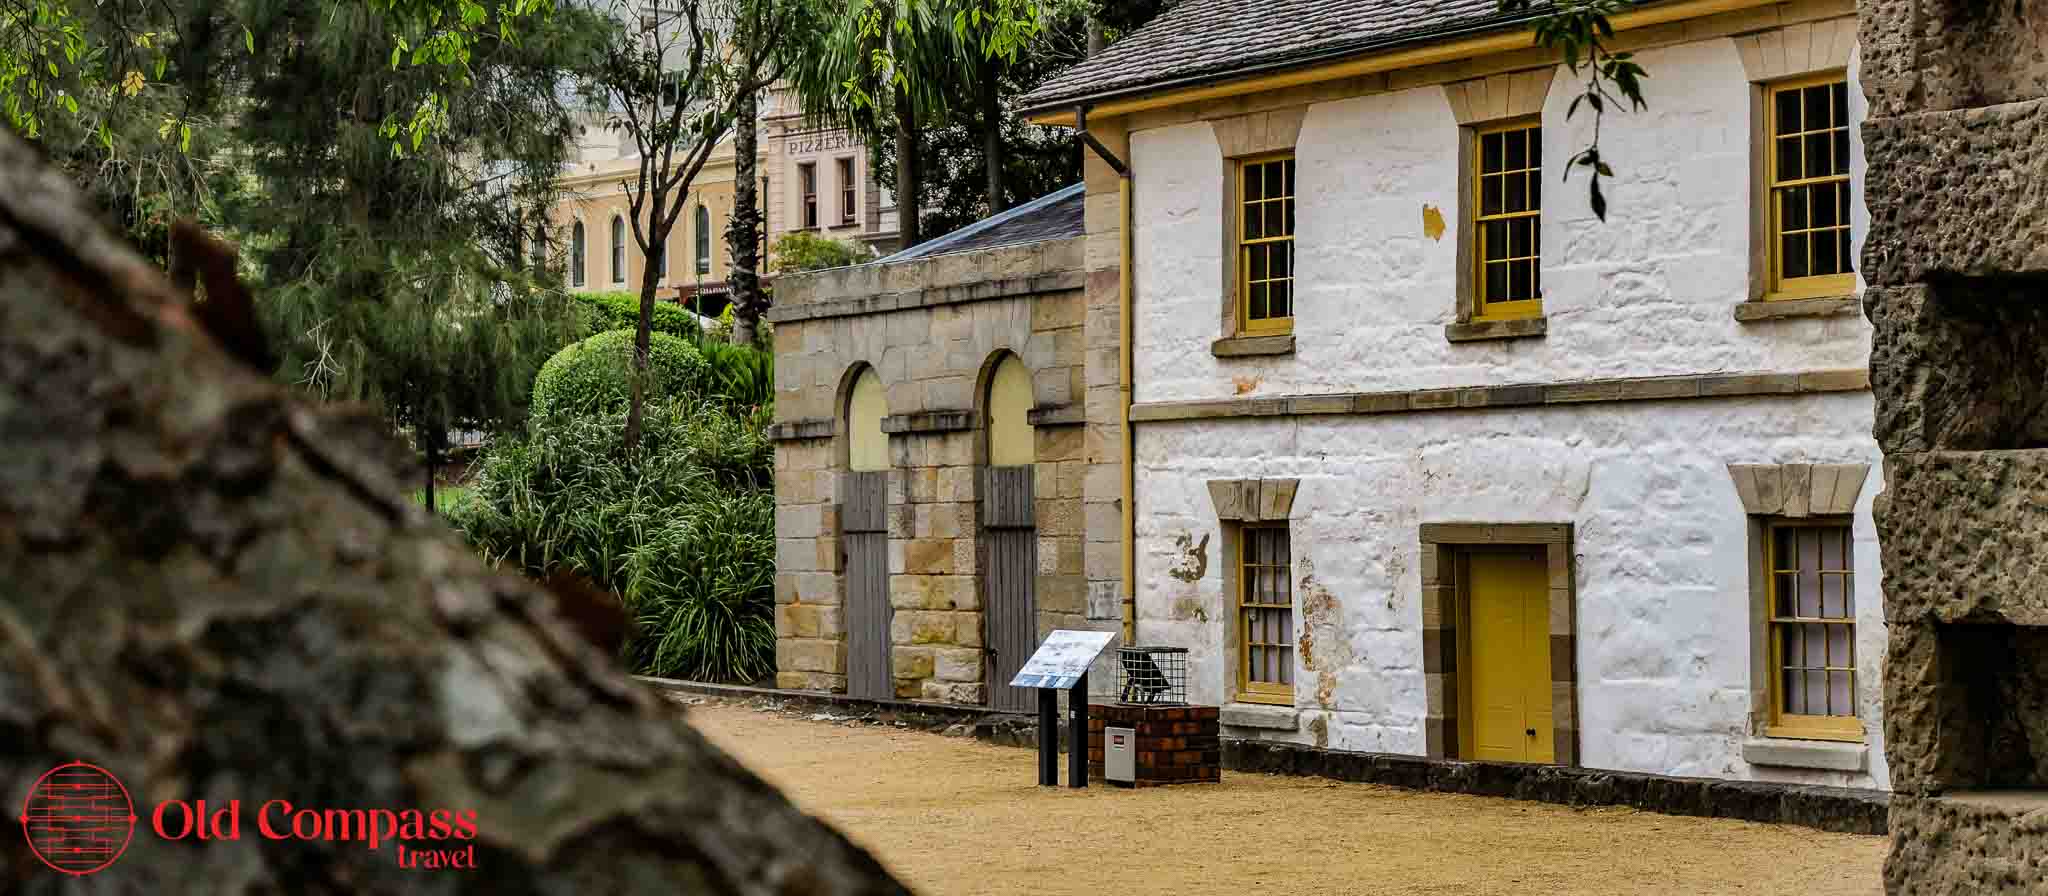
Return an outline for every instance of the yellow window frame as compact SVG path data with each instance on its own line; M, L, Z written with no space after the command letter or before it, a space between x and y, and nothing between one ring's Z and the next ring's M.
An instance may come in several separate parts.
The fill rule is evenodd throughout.
M1291 705L1295 702L1292 679L1296 617L1292 599L1291 576L1291 534L1284 523L1245 523L1239 530L1233 562L1237 573L1236 639L1238 650L1236 700L1247 702ZM1279 564L1259 564L1250 562L1248 549L1257 532L1281 532L1287 547L1287 561ZM1284 660L1279 666L1288 680L1283 682L1255 681L1251 674L1254 648L1284 651ZM1273 641L1255 641L1250 622L1254 611L1273 611L1284 610L1288 621L1282 639ZM1278 570L1278 578L1285 590L1284 604L1260 600L1256 593L1257 577L1254 573L1261 569Z
M1293 332L1294 312L1298 294L1295 288L1293 243L1295 236L1291 216L1282 214L1287 226L1287 233L1281 236L1266 235L1247 240L1245 227L1246 211L1251 202L1245 199L1246 171L1271 163L1295 161L1293 152L1279 152L1237 159L1231 200L1235 225L1234 235L1236 275L1237 311L1240 332L1248 334L1277 334ZM1286 282L1288 290L1289 315L1253 319L1251 305L1251 254L1261 246L1287 243L1289 262L1288 274L1285 278L1267 277L1262 283ZM1289 187L1285 195L1276 197L1263 196L1256 202L1262 207L1269 203L1292 203L1296 196Z
M1861 742L1865 738L1864 729L1857 705L1856 628L1854 609L1853 533L1846 519L1811 521L1773 521L1767 525L1765 554L1767 639L1769 652L1767 673L1769 680L1765 735L1773 737ZM1783 576L1800 574L1796 559L1788 566L1779 555L1780 532L1835 528L1842 531L1842 553L1839 568L1831 569L1825 565L1827 557L1821 557L1822 567L1814 571L1817 576L1840 576L1843 594L1848 596L1847 608L1852 615L1804 617L1779 613L1780 581ZM1843 665L1837 666L1824 633L1823 665L1819 671L1823 674L1822 686L1832 692L1830 675L1843 674L1848 677L1849 713L1845 715L1800 714L1785 712L1786 626L1846 626L1848 635Z
M1784 276L1784 198L1787 191L1824 183L1841 183L1843 191L1850 191L1850 209L1853 213L1854 199L1848 162L1845 158L1840 173L1820 177L1780 180L1778 144L1779 139L1849 130L1850 121L1832 122L1822 130L1782 134L1778 132L1777 97L1786 92L1841 83L1847 89L1847 74L1840 71L1770 83L1764 89L1765 204L1768 223L1767 232L1768 280L1764 300L1791 300L1852 295L1857 281L1852 259L1845 259L1852 269L1842 273L1788 277ZM1842 216L1835 225L1824 228L1814 227L1809 209L1807 227L1793 232L1811 234L1821 231L1851 230L1847 214ZM1813 253L1809 236L1808 265L1811 270Z
M1529 256L1504 256L1495 263L1531 262L1532 277L1541 278L1541 199L1532 199L1530 208L1516 212L1503 211L1489 215L1484 212L1485 177L1523 174L1539 185L1543 177L1540 162L1531 167L1507 170L1504 159L1502 171L1486 172L1483 148L1486 136L1517 131L1531 131L1531 145L1540 146L1542 122L1531 119L1519 119L1514 121L1471 129L1472 158L1470 222L1474 241L1473 266L1472 315L1475 320L1523 319L1540 316L1542 312L1540 289L1532 288L1536 295L1530 299L1489 302L1487 267L1489 263L1485 234L1487 222L1534 218Z

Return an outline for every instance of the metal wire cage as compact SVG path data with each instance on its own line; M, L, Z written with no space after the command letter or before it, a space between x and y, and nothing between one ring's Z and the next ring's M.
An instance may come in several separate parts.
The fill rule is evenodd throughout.
M1117 651L1117 691L1119 703L1149 705L1185 705L1187 701L1186 683L1187 653L1186 647L1120 647Z

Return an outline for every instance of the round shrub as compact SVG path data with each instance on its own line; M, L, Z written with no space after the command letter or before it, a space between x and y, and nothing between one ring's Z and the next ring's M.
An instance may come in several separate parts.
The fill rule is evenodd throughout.
M563 412L578 413L606 412L626 407L631 393L631 369L635 333L631 330L609 330L565 347L546 362L536 376L531 401L532 414L540 418ZM684 339L655 331L650 338L648 399L694 395L707 379L709 366L697 349Z

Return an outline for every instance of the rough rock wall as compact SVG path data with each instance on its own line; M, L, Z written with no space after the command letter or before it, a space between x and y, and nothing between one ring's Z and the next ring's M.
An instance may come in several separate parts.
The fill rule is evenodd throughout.
M2048 609L2043 600L2044 499L2048 493L2048 410L2038 386L2048 375L2048 319L2040 308L2048 296L2048 37L2048 11L2036 4L1949 0L1873 0L1862 5L1863 84L1872 112L1864 127L1872 227L1865 245L1866 307L1873 323L1872 378L1877 400L1875 434L1885 454L1890 486L1876 507L1891 639L1886 672L1887 746L1896 790L1886 885L1895 894L2038 891L2048 879L2048 830L2038 821L2048 795Z
M904 893L867 854L801 812L682 723L677 712L566 626L549 598L521 579L486 568L449 530L410 501L372 448L374 425L309 406L227 356L194 323L189 298L102 229L71 186L10 135L0 132L0 493L0 803L20 807L38 776L63 762L92 762L125 783L140 821L125 854L90 877L71 878L42 866L21 836L0 837L0 893L849 893ZM474 869L432 871L401 868L392 843L259 837L259 806L280 798L303 808L474 811ZM241 800L240 839L162 838L150 830L156 805L205 799L214 812Z

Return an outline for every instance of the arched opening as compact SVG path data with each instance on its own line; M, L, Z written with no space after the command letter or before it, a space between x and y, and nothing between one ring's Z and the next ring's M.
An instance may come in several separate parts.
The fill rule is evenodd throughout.
M1033 430L1028 418L1032 403L1032 382L1029 372L1015 355L1004 354L989 378L985 407L987 422L986 430L988 463L991 467L1030 465L1034 459Z
M857 375L849 394L846 411L849 469L856 472L885 471L888 467L886 434L882 431L882 421L886 414L885 394L879 379L872 367L864 367Z
M571 244L571 270L572 286L583 287L585 283L586 233L584 223L578 219L572 227Z
M847 471L844 475L839 510L841 545L844 552L847 694L872 699L888 699L896 696L890 651L892 611L888 588L887 482L888 448L882 425L887 412L885 390L873 368L862 365L845 394L843 416Z
M1006 352L996 359L986 378L982 400L986 459L981 492L981 547L985 580L984 641L989 647L989 664L984 668L989 702L994 710L1029 711L1036 702L1032 690L1007 685L1039 643L1035 599L1038 562L1034 480L1035 436L1028 416L1033 403L1032 376L1019 358Z

